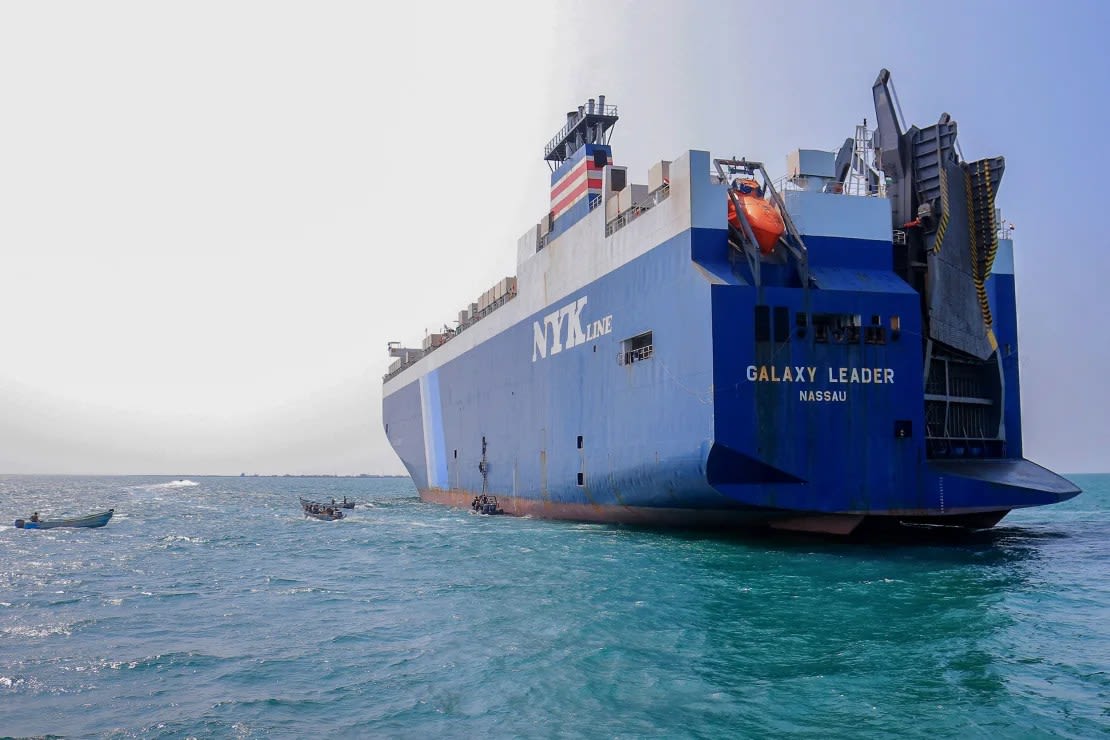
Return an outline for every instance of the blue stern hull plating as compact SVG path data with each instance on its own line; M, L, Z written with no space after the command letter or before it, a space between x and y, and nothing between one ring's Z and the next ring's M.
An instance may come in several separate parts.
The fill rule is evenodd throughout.
M852 529L863 516L885 516L914 521L942 520L987 527L1012 508L1054 503L1078 493L1068 482L1024 460L947 460L938 465L925 459L917 295L904 286L891 292L763 288L763 302L784 309L792 327L785 341L755 341L756 288L714 276L729 275L724 231L690 229L554 305L586 296L582 322L611 315L611 332L535 361L534 326L543 323L546 308L386 396L383 405L388 437L426 500L466 507L483 490L496 495L507 513L602 522L727 526L758 523L807 529ZM901 338L882 344L817 342L810 326L799 337L798 314L857 314L901 319ZM621 339L652 331L652 356L621 365ZM897 421L909 421L907 436L895 436ZM483 437L486 442L486 473L480 469Z

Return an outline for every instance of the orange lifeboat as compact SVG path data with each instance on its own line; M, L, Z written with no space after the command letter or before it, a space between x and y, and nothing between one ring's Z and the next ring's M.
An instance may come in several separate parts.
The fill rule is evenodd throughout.
M733 189L760 249L763 254L769 254L774 250L774 246L786 229L781 215L775 206L763 198L763 191L755 179L734 180ZM728 198L728 222L739 230L743 231L732 197Z

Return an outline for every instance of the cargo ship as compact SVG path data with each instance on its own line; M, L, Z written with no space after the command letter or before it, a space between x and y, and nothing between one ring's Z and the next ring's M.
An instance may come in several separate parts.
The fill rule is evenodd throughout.
M644 182L615 162L610 141L619 111L601 96L574 109L543 151L550 170L550 209L518 240L516 273L499 281L417 348L390 342L391 365L383 380L383 420L387 437L425 501L466 508L480 495L495 496L505 514L654 526L760 527L842 534L909 524L989 529L1013 509L1058 503L1081 492L1071 482L1023 457L1012 231L995 204L1005 164L1001 156L966 162L957 142L957 123L946 113L928 127L905 126L887 70L873 84L874 128L864 120L838 150L799 149L787 155L785 175L773 181L761 161L690 150L651 165Z

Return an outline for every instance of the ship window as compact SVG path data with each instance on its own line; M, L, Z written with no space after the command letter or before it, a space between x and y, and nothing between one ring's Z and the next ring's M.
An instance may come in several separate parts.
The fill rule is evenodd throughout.
M457 449L455 449L453 455L454 459L457 459Z
M755 305L754 324L755 341L760 342L769 341L771 337L770 322L770 307L763 305Z
M845 314L813 314L812 319L815 341L821 343L859 343L861 335L861 316Z
M612 190L614 192L619 192L626 187L626 170L613 168L611 171L611 177L610 181Z
M577 474L577 485L580 486L584 486L584 473L580 472L578 473Z
M822 320L824 318L814 314L813 321L815 342L822 343L827 343L829 326L827 322Z
M890 321L891 339L897 339L900 335L901 330L900 323L900 316L890 316Z
M807 332L808 320L808 316L805 312L800 312L795 315L796 335L800 338L806 337Z
M577 448L579 449L583 449L583 436L578 434L577 439Z
M859 343L861 334L861 315L851 315L845 334L845 341L848 343Z
M650 358L653 354L653 341L652 332L648 331L625 340L621 341L621 352L618 358L619 364L624 365L630 364Z
M885 328L882 325L881 315L872 315L871 320L871 325L864 328L864 341L868 344L886 344Z
M783 306L776 306L774 309L774 342L779 343L789 341L790 332L789 321L789 311L787 307Z

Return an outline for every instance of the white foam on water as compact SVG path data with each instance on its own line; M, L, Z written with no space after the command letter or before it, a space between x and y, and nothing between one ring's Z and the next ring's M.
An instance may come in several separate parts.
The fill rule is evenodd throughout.
M194 487L199 485L199 483L186 479L181 479L173 481L159 484L154 484L146 487L152 489L181 488Z
M71 624L57 624L31 625L17 625L0 628L0 635L17 638L41 638L59 635L64 636L72 635Z

